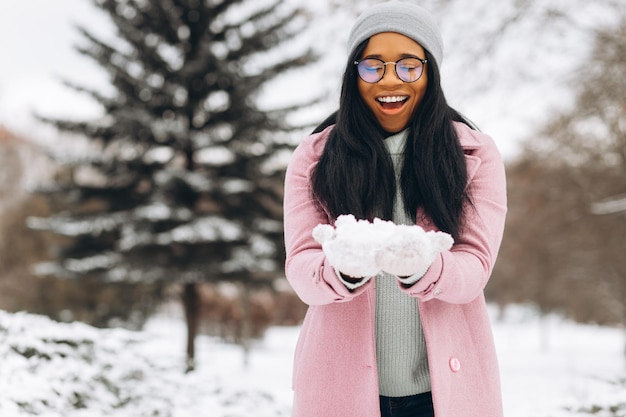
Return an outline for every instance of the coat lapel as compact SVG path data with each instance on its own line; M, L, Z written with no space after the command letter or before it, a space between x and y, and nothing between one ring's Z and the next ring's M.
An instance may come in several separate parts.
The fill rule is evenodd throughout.
M476 150L482 147L479 139L474 135L474 131L470 129L467 125L460 123L455 123L456 131L461 145L465 154L466 166L468 177L468 183L471 181L478 170L481 164L480 158L474 155Z

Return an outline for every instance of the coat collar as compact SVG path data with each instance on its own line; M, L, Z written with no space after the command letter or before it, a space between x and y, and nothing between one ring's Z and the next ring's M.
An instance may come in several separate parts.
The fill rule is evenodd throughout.
M479 149L482 145L482 142L479 137L480 133L477 131L472 129L464 123L458 122L454 122L454 126L461 146L466 151Z

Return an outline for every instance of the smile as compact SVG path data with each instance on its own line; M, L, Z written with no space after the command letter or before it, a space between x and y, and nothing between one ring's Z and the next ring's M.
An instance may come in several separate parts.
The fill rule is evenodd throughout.
M408 100L408 96L386 96L382 97L377 97L376 99L379 103L383 104L396 103L403 102L407 100Z
M409 96L401 95L403 96L385 96L377 97L376 100L379 104L382 111L386 113L394 114L402 109L409 98Z

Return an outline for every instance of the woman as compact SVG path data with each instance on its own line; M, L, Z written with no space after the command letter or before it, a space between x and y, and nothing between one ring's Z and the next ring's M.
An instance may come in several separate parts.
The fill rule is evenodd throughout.
M343 80L339 109L297 147L287 171L284 202L286 258L286 277L301 299L309 305L295 353L293 417L376 417L380 416L501 417L502 411L498 366L483 291L494 266L504 227L506 203L504 166L492 139L474 129L460 114L448 106L441 88L439 68L443 57L442 37L432 16L422 8L408 3L393 1L372 6L358 18L349 35L349 56ZM343 214L370 221L377 217L404 227L400 247L397 236L381 236L380 246L392 256L380 262L378 257L364 256L364 244L372 243L356 234L343 233L341 245L321 244L312 236L314 228L336 226L349 222ZM409 262L415 242L408 231L417 229L449 234L455 242L450 249L439 249L427 260L426 272ZM380 271L372 274L372 261Z

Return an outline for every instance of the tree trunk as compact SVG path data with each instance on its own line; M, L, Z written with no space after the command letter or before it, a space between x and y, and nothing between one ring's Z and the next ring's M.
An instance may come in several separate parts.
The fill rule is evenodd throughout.
M243 367L248 369L252 335L251 308L250 292L248 286L244 283L239 283L240 294L243 313L241 333L241 344L243 352Z
M198 330L200 317L201 305L197 283L193 282L194 283L185 283L182 295L182 298L186 321L187 327L187 347L186 368L186 372L192 372L195 368L195 340Z

